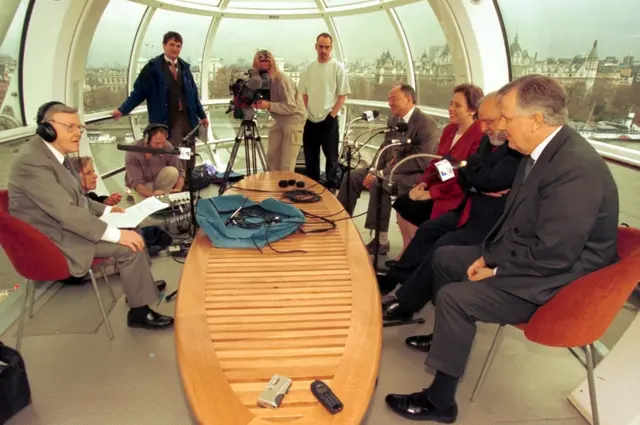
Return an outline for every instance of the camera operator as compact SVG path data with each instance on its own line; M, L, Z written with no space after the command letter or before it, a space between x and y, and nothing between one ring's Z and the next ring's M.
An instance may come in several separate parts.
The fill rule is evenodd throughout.
M307 118L306 110L302 96L290 79L279 70L272 54L266 50L261 50L254 55L253 67L261 72L267 72L271 81L270 88L270 100L259 100L253 105L258 109L267 109L275 121L269 132L267 156L267 164L269 171L294 171L297 157L302 143L304 126Z

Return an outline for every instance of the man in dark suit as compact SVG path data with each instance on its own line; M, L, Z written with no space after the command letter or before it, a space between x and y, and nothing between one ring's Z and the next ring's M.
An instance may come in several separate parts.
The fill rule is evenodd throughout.
M184 138L199 122L205 126L209 125L208 120L198 96L198 90L188 63L179 57L182 45L182 36L176 32L170 31L163 36L163 45L164 53L152 59L143 67L134 84L132 92L119 108L115 109L112 113L113 118L117 120L124 115L128 114L136 107L146 100L149 122L166 125L169 129L170 137L169 139L173 146L179 146Z
M502 216L481 245L468 247L452 246L439 248L434 255L433 269L435 286L440 287L436 300L436 315L433 339L426 364L437 371L430 388L411 395L388 394L385 402L398 414L420 420L453 422L457 415L455 396L458 382L464 371L476 331L475 321L505 324L524 323L562 287L585 275L615 262L617 258L616 246L619 204L616 184L605 162L588 142L566 124L568 114L566 92L556 80L546 76L530 75L511 82L499 91L502 119L510 147L524 154Z
M460 168L459 177L460 184L466 194L462 203L454 210L421 225L397 264L393 265L387 272L378 275L379 288L383 294L392 291L398 283L402 285L395 295L383 304L384 320L408 320L436 296L432 291L432 265L433 253L438 247L453 245L476 245L481 243L503 213L507 194L513 183L522 155L508 146L503 132L499 130L501 118L497 92L485 96L479 105L478 118L485 136L477 153L469 157L467 166ZM430 343L430 339L420 336L407 339L408 345L419 349Z
M94 257L114 258L122 281L122 285L130 306L127 322L129 326L150 329L166 328L173 325L173 318L159 314L149 308L149 304L157 302L159 295L151 273L143 239L138 233L132 230L122 230L108 225L99 218L109 213L124 212L122 208L115 206L111 207L89 199L83 193L79 179L66 155L78 152L81 136L85 128L81 123L76 110L58 102L50 102L43 105L38 112L38 124L37 135L30 139L12 162L8 183L10 213L19 219L33 226L54 242L66 257L70 274L76 277L84 276L88 272Z
M435 120L422 112L415 106L416 100L415 90L410 85L400 84L389 91L389 107L394 118L406 122L408 126L405 136L410 139L415 148L410 151L404 152L404 148L390 148L383 152L379 162L378 167L387 177L396 163L404 157L417 152L436 153L439 137L439 131ZM380 254L383 255L389 252L388 230L391 212L391 200L389 194L384 191L380 202L377 198L377 181L374 175L369 173L369 168L355 169L350 174L350 179L343 178L338 195L338 199L350 215L352 215L358 198L364 188L368 189L370 195L365 225L366 229L375 230L376 216L378 210L381 215L380 242ZM429 162L428 158L419 158L403 164L396 171L395 180L397 184L397 195L408 193L422 174ZM385 139L378 152L398 138L398 133L391 131L386 134ZM367 248L372 255L375 250L375 239L367 244Z

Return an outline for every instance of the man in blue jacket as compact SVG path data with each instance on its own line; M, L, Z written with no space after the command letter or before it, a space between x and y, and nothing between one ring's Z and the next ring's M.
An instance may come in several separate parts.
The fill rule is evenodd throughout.
M208 120L198 96L198 90L190 69L190 64L179 58L182 45L182 36L176 32L170 31L163 36L163 45L164 53L152 59L145 65L135 81L132 92L119 108L115 109L112 113L113 118L117 120L124 115L128 114L136 107L146 100L149 122L167 125L170 130L170 135L169 139L173 146L181 145L183 137L190 132L198 123L208 126Z

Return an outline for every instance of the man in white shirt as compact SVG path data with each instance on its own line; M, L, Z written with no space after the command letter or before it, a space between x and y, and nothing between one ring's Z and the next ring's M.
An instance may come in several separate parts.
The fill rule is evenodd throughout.
M66 155L78 152L81 136L85 129L81 123L76 110L58 102L48 102L39 109L37 119L39 125L35 135L21 150L18 156L12 161L8 184L10 213L17 218L33 226L57 245L67 260L70 275L78 277L84 276L88 271L94 258L114 258L121 277L123 288L131 308L128 314L128 326L150 329L157 329L173 326L173 318L159 314L150 309L147 305L158 301L158 292L151 273L143 239L137 232L110 227L98 218L106 214L124 212L121 208L108 206L84 197L79 180ZM35 260L45 262L46 258Z
M304 128L303 143L306 171L306 175L316 181L320 181L320 147L326 159L325 171L326 175L326 186L333 190L337 189L338 183L337 177L339 142L339 128L338 115L347 97L350 93L350 88L344 65L331 57L332 45L332 36L326 32L317 36L315 47L317 54L317 61L310 63L300 76L299 89L303 96L304 102L308 112L308 118Z

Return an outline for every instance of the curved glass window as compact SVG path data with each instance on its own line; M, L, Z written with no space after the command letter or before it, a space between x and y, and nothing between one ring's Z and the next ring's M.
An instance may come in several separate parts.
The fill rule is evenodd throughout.
M588 138L634 149L640 149L640 60L638 48L638 34L637 18L640 14L640 2L633 0L613 0L606 2L595 0L582 0L577 8L575 2L551 0L539 0L535 2L518 2L498 0L508 35L513 78L534 73L552 76L563 83L569 95L570 124Z
M344 60L351 88L350 99L378 100L386 102L389 89L400 82L407 82L407 64L401 42L387 13L383 11L379 11L364 14L336 17L334 19L343 49Z
M342 6L368 2L369 0L324 0L325 4L330 7Z
M106 7L94 34L91 44L86 65L83 103L85 113L112 110L121 104L127 96L127 78L131 49L138 26L146 8L142 5L124 0L111 0Z
M421 2L394 8L406 35L411 50L416 82L416 89L418 96L418 104L443 108L447 108L456 81L452 51L448 45L443 31L431 7L428 2ZM453 49L457 51L462 51L462 49Z
M225 98L230 97L229 85L237 78L242 78L244 72L251 68L254 55L258 50L267 49L274 55L279 68L295 82L299 81L300 73L309 61L315 60L316 54L314 47L317 35L328 30L323 19L287 20L276 21L268 20L252 20L223 18L220 23L213 43L210 55L209 72L209 92L211 97L218 98ZM217 130L213 126L214 134Z
M261 0L231 0L227 7L232 8L260 9L264 10L275 9L316 9L317 7L315 0L273 0L269 1Z
M155 11L144 38L138 62L138 73L147 62L147 61L163 53L163 45L162 43L164 34L171 30L177 32L183 37L182 49L179 57L191 64L191 68L196 84L199 89L200 83L202 55L207 34L211 21L212 17L169 11L160 9Z
M0 27L0 31L6 31L5 33L0 32L0 131L23 126L20 111L20 104L18 84L18 73L20 44L22 32L28 1L20 1L15 10L7 9L3 10L2 13L13 13L13 18L8 29Z

